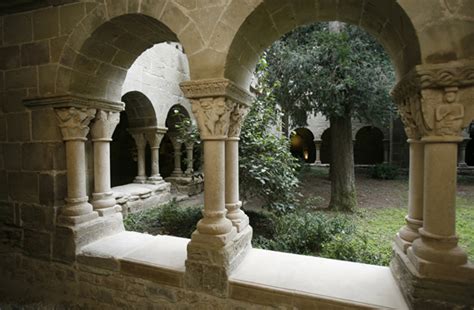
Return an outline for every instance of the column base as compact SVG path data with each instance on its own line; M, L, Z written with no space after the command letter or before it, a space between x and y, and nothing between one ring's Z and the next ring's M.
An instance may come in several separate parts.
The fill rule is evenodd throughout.
M231 221L234 227L236 227L238 233L242 232L249 224L249 219L247 215L241 210L242 202L240 201L236 203L226 203L226 209L228 210L227 214L227 218Z
M406 215L405 220L407 224L406 226L402 227L395 237L395 241L396 245L406 253L407 250L412 244L416 239L420 238L420 235L418 231L422 226L423 221L419 220L413 219Z
M109 208L101 209L96 210L101 217L108 216L112 215L116 213L121 213L122 211L122 207L119 205L115 205Z
M57 226L55 231L53 245L53 259L57 261L68 262L74 262L78 253L80 252L82 247L90 243L105 237L124 231L123 218L121 213L116 213L105 217L97 217L90 221L74 226Z
M158 184L164 183L164 179L159 175L157 175L149 177L146 181L147 184L160 185Z
M458 167L463 168L464 168L468 167L467 163L463 162L462 163L458 163Z
M416 265L412 263L411 259L396 246L394 246L394 256L390 264L390 268L407 301L410 305L412 309L469 309L474 306L474 278L471 278L462 276L458 278L457 276L441 279L425 276L419 272ZM452 276L462 270L463 273L474 274L474 267L472 264L459 267L448 267ZM445 268L448 266L439 266L439 264L429 263L433 269ZM410 253L411 247L408 252Z
M99 215L97 212L93 211L93 212L86 214L75 216L59 215L57 219L57 224L60 226L74 226L88 222L93 220L99 217Z
M116 205L116 200L113 195L113 192L109 191L111 192L97 193L93 193L92 196L92 207L93 205L95 211L97 211L100 209L105 209L113 207Z
M422 228L419 230L421 237L413 242L411 251L413 254L408 256L413 258L413 264L418 258L426 261L449 266L458 266L466 264L468 260L466 252L458 246L458 238L455 236L448 237L438 236L428 233ZM406 252L410 254L410 251Z
M145 184L147 180L147 177L136 176L133 182L134 183L141 184Z
M170 176L170 177L177 178L181 178L185 177L184 173L181 171L179 172L173 171Z
M187 248L187 253L185 280L185 288L203 292L217 296L224 297L228 297L228 279L231 274L243 260L246 255L251 248L252 229L249 225L245 230L238 234L235 234L235 228L231 238L226 239L227 243L223 245L215 242L209 236L203 235L198 232L193 233L192 239Z

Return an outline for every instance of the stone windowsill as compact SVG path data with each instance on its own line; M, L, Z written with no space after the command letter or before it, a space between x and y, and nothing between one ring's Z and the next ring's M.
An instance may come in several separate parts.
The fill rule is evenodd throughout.
M346 307L359 308L409 309L408 308L389 268L349 262L255 249L252 249L230 279L230 298L243 301L265 305L291 305L302 309L315 304L342 309ZM189 239L166 236L154 236L132 232L124 232L100 240L84 247L78 258L79 263L146 279L166 285L182 287L185 269L186 249Z

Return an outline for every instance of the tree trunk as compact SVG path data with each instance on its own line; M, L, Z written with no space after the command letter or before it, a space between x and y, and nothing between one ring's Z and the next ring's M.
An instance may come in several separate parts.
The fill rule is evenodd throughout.
M335 210L352 211L356 206L355 176L354 169L353 144L352 137L352 124L350 115L345 117L334 117L330 118L331 148L330 176L331 180L331 198L329 208Z

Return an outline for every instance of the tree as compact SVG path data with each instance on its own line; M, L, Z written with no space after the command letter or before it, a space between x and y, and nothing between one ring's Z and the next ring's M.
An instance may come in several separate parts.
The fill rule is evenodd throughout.
M293 209L298 197L298 180L297 176L299 165L297 159L292 156L290 150L290 143L287 137L275 135L275 129L278 125L279 119L279 112L276 107L274 99L269 93L268 87L265 83L266 65L263 60L258 66L257 74L263 78L257 87L257 98L250 110L242 127L239 149L240 156L239 160L240 166L239 173L242 197L247 200L255 196L264 200L266 208L279 213L284 213Z
M377 124L383 124L388 120L394 108L389 96L389 87L393 84L394 76L390 62L382 47L367 34L356 27L341 24L338 30L330 30L330 24L322 23L296 29L274 44L264 55L268 65L267 83L273 87L272 95L281 107L284 114L284 125L287 129L291 126L306 126L307 114L320 112L329 119L332 139L331 178L331 194L330 209L352 210L356 205L352 136L352 119L355 118Z

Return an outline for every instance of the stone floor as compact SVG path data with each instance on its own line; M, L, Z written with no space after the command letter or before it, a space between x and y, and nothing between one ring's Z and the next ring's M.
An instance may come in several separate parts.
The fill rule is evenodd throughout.
M129 213L133 213L155 207L158 205L167 203L172 199L170 187L170 183L165 182L158 184L144 184L132 183L120 186L113 187L112 191L116 199L118 204L122 206L122 210L125 216Z

